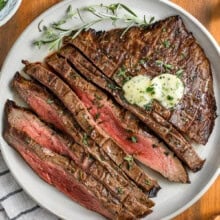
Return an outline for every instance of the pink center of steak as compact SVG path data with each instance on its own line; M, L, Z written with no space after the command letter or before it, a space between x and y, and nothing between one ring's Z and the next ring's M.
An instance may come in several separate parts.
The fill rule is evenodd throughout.
M68 148L62 140L56 135L54 135L52 130L51 129L47 129L41 121L32 115L27 113L22 111L23 110L12 109L12 111L9 116L9 120L13 122L13 126L17 129L22 131L26 133L35 141L41 145L61 154L68 155L69 153ZM13 111L15 111L15 114L13 114Z
M28 95L28 99L27 101L32 108L36 111L38 115L40 115L42 119L52 124L55 123L57 128L58 127L61 131L65 125L64 126L62 120L58 117L57 113L50 104L51 100L48 100L46 101L39 97L34 95L30 95L29 97Z
M26 149L21 142L17 139L17 141L13 141L14 146L19 152L25 160L40 177L48 183L53 185L72 199L82 205L89 209L94 210L111 219L112 215L108 210L104 209L102 205L98 199L94 196L92 194L88 193L86 188L82 185L72 176L58 166L50 162L45 161L40 159L36 154Z
M125 129L121 124L123 123L119 119L115 117L114 113L110 106L102 100L98 100L97 104L97 98L91 94L87 94L84 90L83 92L78 88L73 88L81 100L89 110L90 113L96 121L98 125L116 141L122 149L126 151L127 153L132 155L148 166L163 173L165 172L164 168L163 163L171 167L175 167L172 160L166 154L165 150L162 148L154 146L152 140L144 136Z

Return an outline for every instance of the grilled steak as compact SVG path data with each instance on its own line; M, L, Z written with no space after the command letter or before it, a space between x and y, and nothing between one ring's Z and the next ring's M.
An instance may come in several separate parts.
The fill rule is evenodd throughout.
M137 219L127 212L122 206L100 183L95 180L92 176L88 175L82 170L72 161L65 157L59 155L53 152L48 149L42 147L34 141L26 134L12 127L5 130L4 137L7 142L17 150L24 159L40 177L48 183L54 186L73 200L85 207L89 209L97 212L109 219Z
M188 182L188 178L186 172L178 159L173 157L172 153L158 140L140 128L136 120L132 120L132 115L127 111L121 110L112 100L107 97L107 95L87 81L82 78L63 58L59 58L56 54L48 58L47 59L47 64L51 67L67 82L87 108L92 116L103 130L105 130L123 150L149 167L155 170L172 181ZM133 158L126 158L130 164L131 165Z
M147 112L133 105L130 105L123 97L123 95L119 87L111 80L105 76L97 69L74 48L69 46L65 46L60 52L61 55L66 57L81 73L83 75L113 95L116 101L124 107L134 113L138 118L144 122L158 135L162 138L175 153L179 159L183 161L191 170L195 171L199 170L202 166L205 161L201 160L193 148L179 132L168 122L161 116L155 112Z
M49 149L57 153L68 156L83 170L105 186L126 208L130 212L134 215L140 216L144 214L149 212L148 206L152 206L154 204L149 200L147 199L146 195L126 181L121 181L119 182L115 176L110 173L97 161L89 154L85 152L85 148L73 142L66 137L62 137L53 130L48 127L43 123L33 114L29 111L23 108L18 107L12 102L8 101L6 107L7 117L8 123L16 129L26 133L28 135L36 142L40 144L41 146Z
M77 121L90 136L97 141L98 144L101 148L115 163L118 166L138 185L142 188L148 191L149 187L145 182L153 178L149 178L143 170L139 168L134 161L131 169L128 170L127 163L124 159L127 155L111 140L107 137L103 138L104 133L99 127L97 131L97 125L88 114L87 110L82 104L78 97L74 93L67 84L64 83L61 79L38 63L30 64L26 63L25 72L39 81L51 90L65 105L69 110L76 117ZM82 141L84 145L88 146L90 140L87 135L84 135ZM153 181L152 185L150 185L150 189L155 182ZM93 123L89 125L88 121L91 122ZM91 127L94 123L95 127ZM67 133L69 134L74 136L72 133Z
M140 74L146 74L152 77L165 72L169 72L175 74L180 71L182 72L181 78L185 86L185 93L183 98L174 110L170 110L170 116L166 119L191 139L198 143L205 144L210 135L214 125L215 113L216 107L213 90L213 82L210 65L209 61L191 33L187 31L180 17L174 16L155 23L147 28L132 27L122 38L120 37L124 29L119 29L96 33L94 30L84 32L75 39L69 41L83 53L87 57L107 76L115 80L121 87L126 77L133 76ZM121 77L118 73L118 70L123 67L126 71L126 75ZM158 60L161 61L158 66Z

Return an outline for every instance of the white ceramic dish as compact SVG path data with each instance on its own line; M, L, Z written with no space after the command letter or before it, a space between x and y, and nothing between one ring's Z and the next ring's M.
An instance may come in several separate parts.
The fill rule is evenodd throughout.
M0 12L0 26L4 25L5 23L9 21L16 12L18 9L22 1L23 0L8 0L8 1L4 7Z
M206 158L206 162L202 170L196 174L190 173L191 184L181 184L169 183L158 175L153 172L147 171L153 176L158 179L162 189L154 200L156 203L153 213L145 218L149 220L162 219L170 219L182 212L190 206L204 194L214 181L219 174L220 156L220 150L219 146L220 140L220 122L219 117L217 117L214 130L206 146L197 146L196 149L202 158ZM43 181L32 171L15 151L7 145L1 135L0 139L2 152L6 162L14 176L27 193L31 196L42 206L46 208L58 216L65 219L82 219L84 220L99 219L103 218L97 214L87 210L73 202L61 193L57 191L54 187L50 186ZM86 0L82 1L78 0L66 0L51 8L36 19L23 33L17 41L9 53L2 68L2 74L0 84L0 113L2 123L3 121L5 99L14 99L18 103L22 102L10 88L10 82L15 72L22 69L21 59L26 59L33 61L42 60L49 51L35 48L31 44L34 39L39 36L37 25L42 20L49 22L57 21L64 12L70 3L75 8L93 4L101 3L101 0ZM179 14L183 19L188 29L192 32L204 49L212 65L214 80L214 87L218 111L220 107L220 64L219 66L220 54L217 44L213 38L208 32L196 19L179 7L168 1L150 0L138 0L134 1L124 0L104 0L105 4L116 2L122 2L127 5L139 14L144 15L155 16L156 20L172 15ZM0 131L2 135L4 124L0 123ZM99 29L105 27L100 25Z

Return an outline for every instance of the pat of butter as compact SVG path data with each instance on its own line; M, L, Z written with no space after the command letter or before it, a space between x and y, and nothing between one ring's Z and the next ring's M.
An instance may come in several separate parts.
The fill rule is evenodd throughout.
M136 76L132 78L123 85L124 96L127 101L132 104L135 104L143 108L154 100L156 100L160 102L165 108L171 108L175 106L181 99L184 93L184 86L182 81L175 75L170 74L166 73L167 74L163 74L159 75L151 80L148 76L140 75Z
M139 75L132 78L123 85L124 96L127 101L132 104L135 104L141 107L143 107L150 102L151 102L152 98L150 94L146 93L146 88L151 85L151 81L149 77L141 75Z

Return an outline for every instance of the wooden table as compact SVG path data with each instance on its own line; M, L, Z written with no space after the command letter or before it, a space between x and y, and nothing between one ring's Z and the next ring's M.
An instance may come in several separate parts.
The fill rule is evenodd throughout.
M6 55L17 38L31 21L41 13L51 6L60 0L23 0L20 8L16 14L7 24L0 28L0 67L1 67ZM214 36L216 40L220 43L220 0L172 0L187 10L201 21L210 31ZM199 201L190 208L183 213L176 217L175 220L205 220L212 219L218 214L220 214L220 176L218 178L211 188L208 191Z

